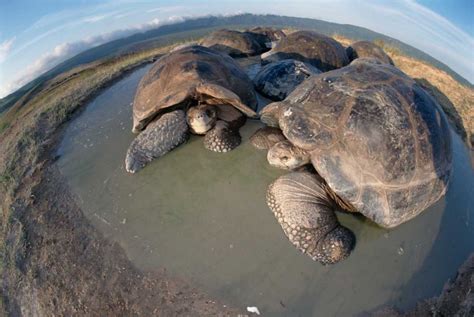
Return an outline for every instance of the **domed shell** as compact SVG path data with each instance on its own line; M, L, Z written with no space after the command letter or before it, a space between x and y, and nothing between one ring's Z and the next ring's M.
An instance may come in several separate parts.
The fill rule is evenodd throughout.
M347 65L349 61L344 48L339 42L327 36L311 31L297 31L286 36L279 41L272 50L262 55L263 62L269 62L287 59L294 59L309 63L323 71L327 71L339 68Z
M259 71L253 81L256 89L259 92L272 100L277 101L285 99L303 80L312 75L321 73L322 72L310 64L291 59L288 59L266 65Z
M257 40L257 35L245 32L241 32L233 30L222 29L213 32L204 38L200 43L200 45L214 49L227 54L233 57L253 56L262 53L268 49Z
M194 45L170 52L159 59L141 80L133 103L133 131L137 132L141 130L162 111L171 107L184 105L190 102L205 102L209 104L228 104L234 106L248 116L256 116L255 112L257 105L256 95L252 82L241 67L230 57L214 50L202 46Z
M284 101L271 104L263 109L262 119L272 113L277 114L278 123L284 135L295 145L311 152L312 163L319 174L324 178L331 189L342 199L364 215L383 227L394 227L414 217L439 199L446 191L452 163L450 133L446 119L438 104L413 80L393 66L364 59L357 59L347 67L310 77L294 90Z
M250 33L255 35L257 40L260 44L261 45L265 47L270 48L274 45L272 44L275 43L280 40L286 36L284 32L282 30L269 27L255 27L245 32Z
M379 60L384 63L394 65L392 59L386 54L382 48L371 42L367 41L359 41L350 45L346 50L347 55L350 61L352 61L358 58L375 58Z

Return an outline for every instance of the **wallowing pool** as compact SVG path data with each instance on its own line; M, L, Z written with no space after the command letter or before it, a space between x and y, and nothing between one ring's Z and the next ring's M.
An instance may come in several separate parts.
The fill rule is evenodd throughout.
M290 244L265 202L266 187L284 172L270 167L266 160L266 153L255 150L248 142L249 136L262 125L256 121L250 121L240 130L244 141L237 149L225 154L212 153L204 148L202 138L192 137L187 143L152 163L134 176L124 170L125 153L134 136L131 132L132 120L132 102L139 81L150 66L138 70L106 90L88 105L87 109L69 125L59 150L59 166L88 219L109 238L119 243L136 266L145 271L164 267L175 275L183 277L206 290L209 294L237 307L257 306L263 315L300 316L354 315L385 305L407 308L418 300L437 295L446 281L474 248L474 178L468 152L457 135L453 133L454 167L449 190L445 197L413 220L392 230L378 228L363 218L352 215L338 214L340 221L356 234L357 244L349 259L332 266L323 266L302 254Z

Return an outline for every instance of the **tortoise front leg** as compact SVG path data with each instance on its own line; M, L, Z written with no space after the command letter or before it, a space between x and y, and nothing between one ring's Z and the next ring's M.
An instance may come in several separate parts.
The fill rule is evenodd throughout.
M332 264L342 260L349 255L355 244L355 236L350 230L340 225L334 211L336 205L328 196L324 190L323 181L317 174L306 172L292 172L279 178L269 186L267 193L267 203L282 227L284 232L290 241L301 251L322 264Z
M241 142L241 137L238 129L233 129L229 127L229 123L228 123L219 119L216 123L214 128L207 132L204 138L204 145L206 149L216 152L227 152L237 147Z
M185 112L181 110L177 110L163 115L158 119L148 124L145 130L138 135L132 142L127 152L125 162L126 170L131 173L137 172L154 159L164 155L187 140L189 135Z

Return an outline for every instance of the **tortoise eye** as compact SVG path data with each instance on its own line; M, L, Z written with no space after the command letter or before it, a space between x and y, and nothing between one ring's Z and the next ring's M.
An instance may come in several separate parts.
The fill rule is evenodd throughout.
M211 111L210 110L206 110L205 112L207 116L211 116Z
M288 157L287 156L283 156L282 155L281 160L284 162L288 161Z

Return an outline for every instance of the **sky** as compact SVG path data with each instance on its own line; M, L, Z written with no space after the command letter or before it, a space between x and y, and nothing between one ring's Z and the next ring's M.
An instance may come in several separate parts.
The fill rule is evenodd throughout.
M228 1L220 0L197 1L185 0L181 1L81 0L0 0L0 98L9 94L61 62L87 49L117 38L148 30L163 24L175 23L190 18L208 15L230 15L242 13L273 14L320 19L332 22L357 25L393 37L424 51L447 65L471 82L474 83L474 0L365 0L279 0L271 1L251 0Z

